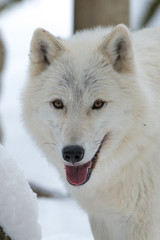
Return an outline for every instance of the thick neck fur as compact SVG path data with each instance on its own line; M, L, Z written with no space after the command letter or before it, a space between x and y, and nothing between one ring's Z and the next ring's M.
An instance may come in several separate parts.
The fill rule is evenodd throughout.
M158 153L158 147L156 152L154 148L158 146L157 140L154 136L152 139L152 146L150 143L151 139L146 136L146 140L145 144L136 145L133 147L137 148L137 152L132 156L132 151L128 152L128 156L129 162L125 164L116 171L109 180L107 174L101 173L104 177L101 178L101 183L96 187L92 187L92 185L88 186L87 185L79 189L71 189L72 194L87 212L90 219L93 232L96 240L105 240L104 236L108 236L107 240L132 240L139 239L139 232L142 232L142 240L150 239L151 234L156 237L154 239L158 240L157 233L157 229L155 229L154 235L150 229L153 223L153 213L155 214L157 220L160 213L158 209L153 209L156 203L154 193L155 191L159 191L160 184L157 175L159 175L160 163L156 160ZM121 158L126 158L126 152L121 144L112 157L111 162L116 162L121 161ZM128 138L128 149L132 149L134 143L130 143ZM160 200L160 195L157 199ZM105 173L106 169L104 169Z

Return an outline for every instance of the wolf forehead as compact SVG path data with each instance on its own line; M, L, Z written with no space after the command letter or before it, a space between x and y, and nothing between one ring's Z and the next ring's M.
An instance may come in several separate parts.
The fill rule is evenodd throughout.
M76 72L74 66L73 67L69 67L64 64L64 68L60 70L59 69L55 75L54 73L55 67L51 68L50 74L47 70L45 74L47 75L49 74L45 80L44 78L44 94L59 98L62 98L62 100L68 99L68 98L75 102L74 103L74 104L78 103L80 104L82 100L88 98L87 102L95 98L99 98L105 95L106 95L105 85L107 86L109 84L107 80L106 83L102 80L103 76L99 75L103 72L101 71L100 70L100 74L96 73L93 67L89 66L84 69L84 71L80 72Z
M82 96L82 93L85 89L93 91L103 84L104 86L104 76L103 72L107 69L104 69L107 67L108 63L102 60L103 61L101 61L94 59L94 62L91 60L89 64L84 66L75 65L74 58L73 60L69 62L71 63L61 62L61 69L57 70L57 75L56 73L55 78L56 84L57 84L61 87L65 87L71 89L73 89L77 91L78 89ZM55 70L55 66L52 68L51 66L51 71L50 76L51 80L54 74L54 73L51 72Z
M68 40L62 40L58 39L59 43L61 43L61 50L49 64L51 71L51 78L54 74L52 70L57 73L57 81L62 87L65 83L70 89L78 83L78 82L83 85L83 89L89 87L96 85L98 86L101 80L104 76L103 72L107 69L105 68L111 64L108 58L104 57L100 50L100 45L103 40L103 38L107 35L109 30L107 32L104 28L104 35L102 34L99 27L94 34L94 36L90 30L78 33ZM45 47L45 51L43 51L48 64L48 57L49 53L51 54L54 49L47 46L47 44L42 41L40 44L43 45L43 50ZM99 36L95 33L101 33Z
M91 88L98 90L99 86L110 84L110 80L115 73L133 72L134 67L133 58L132 43L128 29L123 25L117 25L116 27L104 28L97 28L93 30L86 30L78 33L69 39L67 40L58 39L44 29L37 29L34 34L31 42L30 59L30 79L41 76L45 78L46 76L46 80L55 82L62 87L77 88L86 89ZM109 78L106 76L109 75Z
M81 98L84 94L85 90L93 94L99 90L101 86L107 85L107 68L110 64L107 59L99 56L95 49L98 46L94 46L93 50L92 52L90 48L90 53L86 54L85 48L81 51L81 55L76 53L80 50L74 51L71 47L69 52L67 51L56 57L53 62L51 62L46 70L43 74L45 81L46 86L48 81L50 82L49 87L53 86L53 90L57 91L58 90L65 92L70 90L74 94L76 98Z

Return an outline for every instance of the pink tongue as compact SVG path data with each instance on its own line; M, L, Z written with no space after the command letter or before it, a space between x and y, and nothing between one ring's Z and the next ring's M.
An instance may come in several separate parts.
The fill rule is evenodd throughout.
M65 166L66 170L66 175L68 182L72 184L72 185L76 185L77 186L83 184L87 180L88 170L91 166L91 161L88 162L88 163L78 166Z

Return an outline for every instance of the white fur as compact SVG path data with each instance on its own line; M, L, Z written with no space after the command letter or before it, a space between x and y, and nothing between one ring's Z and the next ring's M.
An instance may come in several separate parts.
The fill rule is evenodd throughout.
M159 109L160 101L160 28L148 29L132 33L123 25L119 25L114 28L98 28L81 32L67 40L57 39L44 30L38 29L34 34L31 45L30 60L30 77L24 93L23 117L27 127L49 161L56 166L72 195L88 213L94 237L97 240L159 240L160 232L160 131L160 113ZM106 133L108 138L103 144L95 167L88 182L82 186L76 187L72 186L67 182L64 167L65 162L62 157L62 148L67 145L76 144L83 146L85 150L85 154L81 163L85 163L92 159ZM50 102L58 98L63 101L65 107L62 111L54 109ZM107 102L101 110L92 110L92 105L96 99L101 99Z

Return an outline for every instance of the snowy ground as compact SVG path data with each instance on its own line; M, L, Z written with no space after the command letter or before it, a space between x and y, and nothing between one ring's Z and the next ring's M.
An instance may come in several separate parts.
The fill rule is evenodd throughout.
M3 89L1 99L1 116L4 132L4 144L17 162L19 166L23 171L28 180L37 183L42 186L59 191L65 195L67 192L60 179L56 170L48 164L25 131L20 119L21 106L20 101L20 96L26 80L28 63L28 59L29 45L33 31L38 27L43 27L50 31L57 36L68 37L72 32L72 11L73 5L71 0L29 0L16 6L0 15L0 29L6 45L7 51L6 67L3 76ZM86 214L82 211L75 201L70 198L59 200L42 198L38 200L39 206L39 221L42 226L43 240L92 240L92 237ZM132 11L131 18L132 27L135 28L138 24L143 5L146 0L141 1L141 6L139 5L140 1L138 0L131 0L131 7ZM160 25L160 14L153 19L152 24L155 23Z

